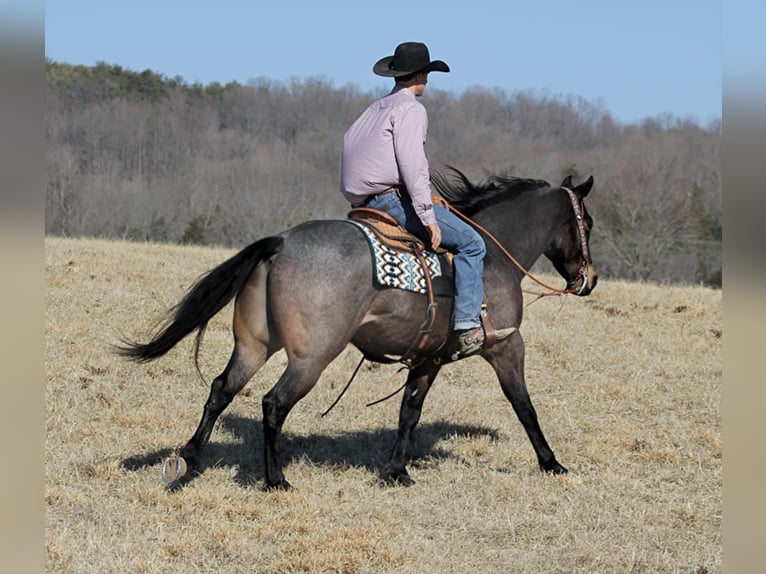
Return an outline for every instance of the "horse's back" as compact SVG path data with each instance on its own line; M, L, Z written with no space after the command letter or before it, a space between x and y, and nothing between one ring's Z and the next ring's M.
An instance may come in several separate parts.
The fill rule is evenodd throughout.
M308 291L310 287L318 287L322 285L333 285L339 287L348 281L358 281L366 274L371 273L371 261L369 249L361 231L345 220L312 220L293 227L280 234L285 241L272 271L273 275L281 277L283 281L300 281L298 286Z

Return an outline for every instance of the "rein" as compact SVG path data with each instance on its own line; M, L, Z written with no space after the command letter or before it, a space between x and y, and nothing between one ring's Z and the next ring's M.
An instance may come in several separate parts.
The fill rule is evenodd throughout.
M548 285L540 280L531 273L509 252L503 246L492 233L452 206L448 202L446 206L449 210L468 223L486 234L501 251L523 274L542 287L551 291L547 293L535 293L523 290L525 292L538 295L538 298L567 294L579 294L588 284L588 266L590 262L590 255L588 247L581 201L571 189L562 187L568 194L575 214L583 258L583 262L578 273L583 279L582 286L578 289L561 289Z
M355 378L360 368L365 360L365 356L363 355L349 380L336 399L320 416L324 417L336 406L347 391ZM388 400L403 390L407 384L407 380L405 383L388 395L384 397L366 404L367 407L373 406ZM405 365L405 366L399 368L391 377L392 380L395 377L401 372L409 367Z

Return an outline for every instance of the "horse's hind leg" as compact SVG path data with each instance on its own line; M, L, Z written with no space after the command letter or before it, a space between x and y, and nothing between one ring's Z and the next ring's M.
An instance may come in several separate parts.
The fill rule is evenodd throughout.
M499 346L491 352L487 353L485 357L494 368L499 379L503 392L510 402L516 414L523 426L531 442L537 456L539 465L543 471L558 474L568 473L568 470L557 461L554 454L548 444L539 423L536 412L529 396L524 377L524 343L521 334L517 333L505 345Z
M199 469L201 450L208 442L214 426L220 415L264 363L268 357L268 352L266 346L252 341L248 346L236 345L228 364L222 373L212 382L209 396L203 410L202 418L194 435L179 453L191 470Z
M278 346L270 342L270 335L267 322L266 297L266 281L272 265L271 261L265 261L260 263L239 295L234 306L233 327L235 346L229 361L223 372L212 382L209 396L204 408L201 420L193 436L180 452L181 459L193 470L199 469L201 449L207 444L216 421L233 399L276 350ZM167 482L176 477L167 477L163 466L163 478Z
M321 373L327 363L314 360L308 361L300 361L296 359L290 359L286 369L274 387L262 399L264 436L264 463L266 487L270 489L280 489L287 490L293 488L283 475L283 459L281 447L282 425L293 406L311 390L318 380Z
M401 404L397 436L389 460L383 470L382 479L389 483L407 486L414 484L405 467L406 453L411 434L419 420L425 398L434 380L440 369L438 365L431 364L427 367L416 368L410 371Z

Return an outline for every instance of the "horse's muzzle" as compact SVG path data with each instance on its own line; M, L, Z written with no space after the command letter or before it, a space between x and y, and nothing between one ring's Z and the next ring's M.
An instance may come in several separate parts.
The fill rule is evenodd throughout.
M596 286L598 279L598 275L593 265L584 265L581 269L577 279L571 283L567 285L567 291L571 292L579 296L588 296Z

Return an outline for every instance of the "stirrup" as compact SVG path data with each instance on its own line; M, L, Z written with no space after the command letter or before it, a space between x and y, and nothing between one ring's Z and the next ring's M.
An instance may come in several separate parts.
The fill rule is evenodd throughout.
M488 344L487 338L483 328L480 327L469 330L458 335L456 339L457 347L452 350L450 354L450 360L455 361L470 356L489 346L496 343L504 340L517 331L517 327L510 327L494 331L494 339L492 344ZM466 339L477 329L479 330L476 340L469 343Z
M486 340L485 334L482 326L459 332L453 332L453 347L450 354L451 360L456 361L461 358L466 357L478 352L484 347Z

